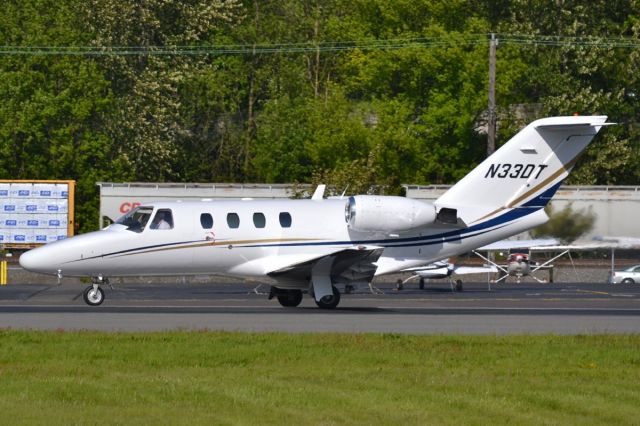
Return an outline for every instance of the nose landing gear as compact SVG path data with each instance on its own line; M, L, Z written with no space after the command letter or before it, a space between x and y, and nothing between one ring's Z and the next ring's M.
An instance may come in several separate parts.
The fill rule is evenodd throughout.
M88 286L83 292L83 299L85 303L91 306L98 306L103 303L105 297L104 292L100 286L100 284L108 284L108 279L98 276L100 277L92 277L92 285Z

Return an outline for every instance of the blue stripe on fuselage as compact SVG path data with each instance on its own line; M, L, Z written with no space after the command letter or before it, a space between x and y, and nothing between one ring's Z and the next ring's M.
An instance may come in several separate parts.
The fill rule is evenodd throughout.
M499 216L484 222L472 226L468 228L424 236L390 239L366 240L358 240L315 242L287 243L257 244L259 245L239 245L235 247L285 247L308 246L345 245L377 245L385 247L406 247L437 244L445 242L458 241L470 237L483 234L490 231L493 228L497 229L506 226L507 223L530 214L538 210L538 208L515 208Z

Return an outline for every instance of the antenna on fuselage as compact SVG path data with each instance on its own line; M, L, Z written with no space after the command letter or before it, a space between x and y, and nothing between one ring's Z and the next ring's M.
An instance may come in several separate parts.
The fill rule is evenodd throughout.
M340 197L341 199L344 198L345 195L349 187L349 183L344 190Z
M326 186L325 184L319 184L313 194L311 198L313 200L322 200L323 198Z

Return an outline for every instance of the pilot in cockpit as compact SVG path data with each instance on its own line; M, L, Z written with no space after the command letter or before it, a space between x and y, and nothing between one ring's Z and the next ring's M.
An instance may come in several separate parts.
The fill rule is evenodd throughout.
M151 229L166 230L173 228L173 223L172 219L171 212L166 210L159 210L156 215L151 225Z

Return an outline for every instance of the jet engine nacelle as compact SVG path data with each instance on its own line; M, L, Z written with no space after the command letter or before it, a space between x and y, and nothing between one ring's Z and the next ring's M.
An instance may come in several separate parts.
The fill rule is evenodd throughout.
M434 224L436 217L436 210L433 204L408 198L393 196L376 196L361 195L350 197L345 207L345 219L350 229L357 231L402 232Z

